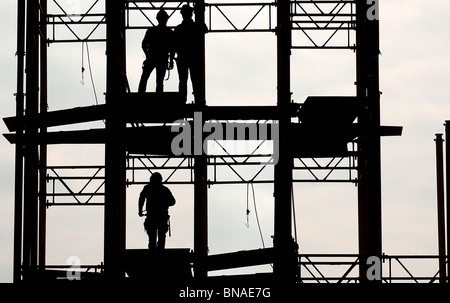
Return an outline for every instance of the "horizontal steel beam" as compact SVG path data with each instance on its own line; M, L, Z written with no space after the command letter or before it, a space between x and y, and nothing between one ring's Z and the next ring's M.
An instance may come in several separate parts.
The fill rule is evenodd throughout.
M248 184L273 184L275 180L234 180L212 181L210 180L205 183L209 186L214 185L227 185ZM295 179L295 178L291 181L294 183L355 183L359 180L355 179L328 179L322 180L324 179ZM169 181L165 184L178 185L193 185L193 181ZM148 181L127 181L125 185L144 185L148 184Z
M8 117L3 119L9 131L13 132L17 130L19 126L24 127L27 125L33 125L37 127L49 127L67 125L102 120L106 118L106 105L97 105L95 106L79 107L70 109L60 110L41 113L33 117L25 117L21 118L13 117Z
M265 249L260 249L252 250L221 254L213 255L209 255L206 260L206 266L209 271L213 271L220 270L243 267L259 265L268 264L273 263L274 259L274 248L267 248Z
M153 93L141 94L143 95L130 93L123 96L122 108L121 112L123 121L130 123L148 123L171 122L186 118L193 118L195 112L200 110L195 104L184 104L176 100L176 94L167 93L160 97ZM17 130L19 126L32 125L36 127L50 127L104 120L107 116L107 109L106 105L97 105L54 111L39 114L34 117L25 117L21 118L13 117L8 117L3 119L9 131L13 132ZM276 106L207 106L201 109L203 118L207 120L277 120L279 115L279 108ZM292 103L291 108L291 117L295 117L300 104Z
M124 95L121 112L123 121L129 123L146 123L173 122L177 120L194 117L194 112L202 111L202 117L206 120L278 120L280 113L279 107L275 106L207 106L201 109L193 104L180 104L177 98L177 93L167 93L162 96L153 93L141 94L130 94ZM81 107L38 114L33 117L6 117L4 121L10 132L16 131L19 126L24 127L31 125L37 128L59 126L103 120L107 117L107 105L97 105L95 106ZM353 119L357 117L358 111L355 107L356 101L354 97L332 97L308 97L304 105L297 103L291 103L289 111L291 117L298 117L311 118L318 117L320 121L326 124L328 120L338 121L341 115L352 115ZM399 128L387 127L380 127L380 135L400 135ZM92 136L100 130L87 130L85 134L92 132ZM6 136L11 139L11 134ZM386 130L389 134L383 134Z
M373 132L380 136L401 136L403 127L397 126L382 126L376 129L367 128L365 129L356 124L349 125L348 127L340 127L332 128L333 125L324 125L316 127L307 126L300 123L292 124L291 137L294 145L302 145L308 141L304 142L304 138L311 139L315 138L315 142L319 142L328 143L327 138L335 140L334 135L338 135L349 136L348 140L344 140L346 143L351 141L360 134L367 132ZM65 131L49 132L42 134L38 134L32 137L24 135L23 141L32 140L37 144L105 144L105 129L90 129L88 130ZM151 135L163 142L170 142L179 133L171 132L171 126L157 126L153 127L139 127L127 128L123 134L123 139L133 142L131 138L138 139L144 135L148 136ZM10 143L15 144L17 140L16 134L11 133L3 135ZM148 152L142 151L138 152L132 149L134 153L146 154ZM250 123L246 123L246 125L257 125ZM141 147L144 142L140 142ZM314 158L314 155L309 156Z

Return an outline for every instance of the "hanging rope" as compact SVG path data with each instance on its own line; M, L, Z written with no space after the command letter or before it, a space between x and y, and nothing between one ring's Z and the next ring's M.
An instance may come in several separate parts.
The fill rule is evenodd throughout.
M246 222L245 224L248 229L249 227L249 216L250 212L249 205L249 183L247 183L247 187L246 202Z
M170 77L170 73L171 69L167 68L166 71L167 69L167 78L164 79L164 81L168 81Z
M256 203L255 192L253 183L247 183L247 198L246 221L246 225L248 229L249 227L249 216L250 212L249 207L249 188L251 184L253 202L257 224L260 236L262 243L263 248L265 248L265 244L261 228L258 214L257 209Z
M82 60L81 65L82 63L81 70L81 81L80 81L83 86L84 84L84 70L85 72L84 63L84 40L82 43L82 48L81 53L82 51L81 57L82 55Z
M98 100L95 85L93 76L92 71L90 57L90 53L87 41L83 41L82 44L82 58L81 77L82 77L81 82L83 86L84 84L84 73L85 69L84 64L84 48L86 48L87 62L89 70L90 77L93 90L94 96L96 103L97 106L98 104Z
M294 230L295 242L298 243L297 230L296 216L295 209L294 192L294 190L292 186L291 189L291 198L292 208L293 218Z

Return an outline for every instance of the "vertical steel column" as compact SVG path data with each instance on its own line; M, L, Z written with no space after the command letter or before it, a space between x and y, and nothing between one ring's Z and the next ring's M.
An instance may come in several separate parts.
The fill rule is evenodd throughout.
M201 151L201 155L196 155L194 165L194 250L196 261L194 264L194 274L196 278L206 277L208 273L204 263L208 253L208 236L207 199L207 158L203 151ZM202 44L202 54L201 66L200 68L202 72L201 92L195 92L196 100L196 104L199 110L202 110L206 104L205 87L205 40L203 35ZM205 2L202 0L195 2L195 22L202 24L206 23L204 14L205 10ZM203 133L193 134L200 137L200 139L195 138L193 142L199 142L203 143ZM201 123L202 127L204 121L196 121L196 123Z
M31 139L25 141L25 164L24 187L24 220L23 251L23 260L24 270L34 269L37 264L38 220L38 145ZM39 90L39 64L38 60L39 50L38 46L39 42L39 31L38 14L39 4L38 0L27 0L26 47L26 111L25 115L31 119L38 114ZM34 138L38 132L37 127L32 123L28 123L25 127L25 133L28 138Z
M450 259L449 261L450 255L450 119L445 122L445 136L446 142L445 146L446 152L445 156L446 168L446 211L447 233L447 283L450 283L450 278L449 280L450 272Z
M366 263L369 256L377 256L381 258L382 250L381 188L381 147L379 131L380 121L379 63L379 21L375 18L368 18L368 12L374 9L374 3L367 4L367 0L356 0L356 24L357 96L360 100L363 111L358 118L358 123L362 131L359 137L358 146L358 213L360 268L360 282L368 281L366 276L368 267Z
M438 233L438 241L439 263L439 277L440 283L445 283L446 278L445 253L446 252L445 245L445 226L444 203L444 183L443 160L443 141L442 134L436 134L436 159L437 193Z
M200 67L201 73L200 92L195 92L195 96L201 100L196 100L196 104L202 106L206 104L205 85L206 80L205 71L205 37L206 36L202 35L201 42L202 46L201 58L200 62L201 66ZM202 25L205 24L205 0L199 0L195 2L194 12L195 10L195 22Z
M274 179L274 195L275 199L274 212L274 247L275 251L274 270L274 274L276 278L286 281L290 281L295 278L296 260L293 247L291 214L291 199L293 159L290 155L288 143L292 138L289 137L290 119L289 111L290 97L290 66L291 44L290 0L277 0L277 27L276 31L277 37L277 105L280 110L279 125L279 159L275 166Z
M39 171L39 233L38 231L39 239L38 252L39 256L38 263L41 266L45 266L46 229L46 202L47 196L46 189L47 173L46 169L47 165L47 145L43 142L40 146ZM46 42L47 38L47 26L46 22L47 8L47 0L40 0L41 13L40 14L40 35L41 33L40 47L40 113L47 113L47 46ZM46 127L40 128L40 133L44 135L48 132Z
M125 222L126 166L126 155L124 145L123 131L126 125L120 118L122 99L126 92L125 25L125 5L124 0L109 0L105 2L106 22L107 26L106 33L107 40L106 44L107 66L106 101L107 114L106 121L105 166L105 210L104 253L105 273L106 279L117 280L125 276L124 274L121 257L125 249Z
M24 151L22 139L23 131L23 125L19 122L16 133L17 139L15 154L15 185L14 218L14 242L13 265L13 282L16 283L21 280L22 246L22 235L23 187L23 153ZM20 121L23 116L24 108L24 67L25 45L25 0L18 0L17 37L17 81L16 104L16 118Z

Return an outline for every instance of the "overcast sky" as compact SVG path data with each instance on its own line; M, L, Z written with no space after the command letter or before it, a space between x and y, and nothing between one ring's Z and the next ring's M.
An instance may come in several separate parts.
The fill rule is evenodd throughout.
M444 131L443 121L450 119L450 59L447 54L450 47L450 2L446 0L380 0L381 48L380 67L381 115L382 125L403 125L403 136L382 138L383 253L389 254L437 254L437 227L435 154L434 135ZM276 104L276 36L270 33L258 34L208 34L206 40L207 103L213 105ZM298 238L301 253L357 253L357 188L352 184L294 184L294 196ZM53 207L48 209L47 240L47 264L65 264L68 257L77 255L84 264L100 264L103 260L103 207ZM214 186L209 189L209 248L211 254L262 247L253 206L253 198L249 199L250 205L249 227L246 227L247 185ZM294 50L292 54L291 85L294 101L303 102L308 95L355 95L355 56L351 50L327 51L310 51ZM86 48L79 44L52 44L49 49L49 110L96 104L87 68ZM12 281L14 175L14 147L2 137L0 141L0 274L0 282ZM16 0L0 0L0 33L2 40L0 51L0 112L2 117L15 115L16 67ZM170 186L178 202L172 210L172 237L168 239L167 246L193 248L193 186ZM49 165L103 164L103 149L95 146L52 146L49 150ZM143 219L137 216L137 199L141 186L132 186L127 189L127 248L146 248L147 240L142 225ZM273 224L273 187L269 185L255 185L255 195L265 247L272 246ZM135 30L127 32L127 75L132 90L136 91L141 70L140 66L144 57L139 47L144 31ZM105 77L104 43L89 43L90 56L98 102L104 103ZM437 261L412 268L413 273L433 275L437 272ZM167 90L176 90L178 77L174 69L165 85ZM103 127L101 122L78 127L84 128ZM148 90L154 90L154 77L149 80ZM176 15L168 24L175 25L180 21ZM83 86L81 70L83 64L86 68ZM0 133L7 133L5 125L0 123ZM248 20L243 11L234 15ZM80 7L85 8L90 1L81 1ZM58 1L68 5L77 1Z

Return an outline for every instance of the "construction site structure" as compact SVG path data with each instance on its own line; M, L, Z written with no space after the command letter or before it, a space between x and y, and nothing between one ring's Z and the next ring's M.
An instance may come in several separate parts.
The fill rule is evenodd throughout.
M146 278L160 264L168 265L162 271L172 276L192 278L189 266L193 266L193 278L205 279L210 271L262 264L273 264L271 279L293 283L324 280L371 282L392 281L392 277L367 275L373 256L384 262L398 259L384 255L382 245L381 180L381 136L401 136L402 127L380 125L379 54L379 1L353 0L278 0L271 2L208 3L202 0L190 1L158 1L122 0L94 1L89 9L75 18L55 0L60 12L47 12L47 0L18 0L16 116L4 119L10 133L4 135L16 148L15 170L14 281L39 279L42 275L53 277L66 277L67 267L46 265L46 211L57 204L49 201L49 197L70 196L75 202L58 205L100 204L104 206L104 261L96 267L81 265L83 278L119 280L129 277ZM274 106L209 105L206 99L204 52L203 57L201 93L194 103L184 103L177 92L137 94L129 88L127 77L126 50L127 31L149 27L158 9L165 8L171 17L185 3L195 8L195 22L207 24L210 36L216 33L270 32L277 36L277 100ZM292 232L292 195L294 182L350 182L356 184L358 193L358 255L316 255L328 259L323 263L333 263L333 257L350 258L347 271L341 278L302 276L302 267L316 266L309 255L300 254ZM185 180L172 180L172 174L164 181L168 184L192 184L194 188L194 248L169 249L163 256L152 255L148 250L126 250L125 206L127 185L144 184L143 180L127 179L127 172L159 170L187 171ZM208 186L212 184L253 183L274 183L274 231L272 248L215 255L208 255ZM97 42L106 44L106 81L105 104L47 111L47 47L55 43L81 43ZM240 157L217 156L193 150L190 155L174 155L170 145L176 135L170 130L175 120L191 123L200 118L201 125L218 120L225 127L228 121L240 121L253 130L263 125L268 129L278 128L272 137L258 132L256 140L273 141L277 148L277 161L273 161L275 155L247 154ZM293 50L343 49L354 52L356 59L356 93L352 96L311 96L299 103L292 100L291 83L291 58ZM47 147L54 144L99 144L104 146L104 163L93 168L75 164L59 167L47 165ZM208 167L215 169L219 165L233 166L258 165L274 165L273 180L258 180L257 175L250 179L225 180L215 173L208 176ZM251 7L257 10L244 27L239 27L224 12L225 7L244 9ZM102 180L101 186L92 192L73 192L66 180ZM51 127L72 125L104 120L104 128L51 131ZM180 158L180 165L153 167L134 165L147 159L165 159ZM330 171L325 178L295 178L293 171L302 169L311 172L319 170ZM89 168L96 172L90 178L76 174L65 176L58 174L60 169L80 170ZM67 189L66 193L48 193L47 185L53 182L61 182ZM445 239L440 253L440 280L446 282L445 263ZM303 159L331 159L328 166L306 164ZM226 26L216 26L213 11L220 13L226 19ZM57 34L60 27L68 28L74 37L60 39ZM86 37L77 36L75 28L81 26L93 28ZM337 170L348 172L348 178L334 179L328 177ZM149 24L133 24L133 14L143 15ZM253 20L265 13L266 24L254 25ZM312 34L318 32L328 37L322 42L315 41ZM209 135L201 132L192 142L203 142ZM295 33L307 38L297 45L292 38ZM359 270L356 278L347 274L355 268ZM81 196L90 198L86 203L79 202ZM254 136L246 134L244 140L255 140ZM336 43L333 38L339 35L345 37ZM105 29L106 35L98 34L100 27ZM95 12L101 4L102 13ZM89 201L94 197L103 201Z

